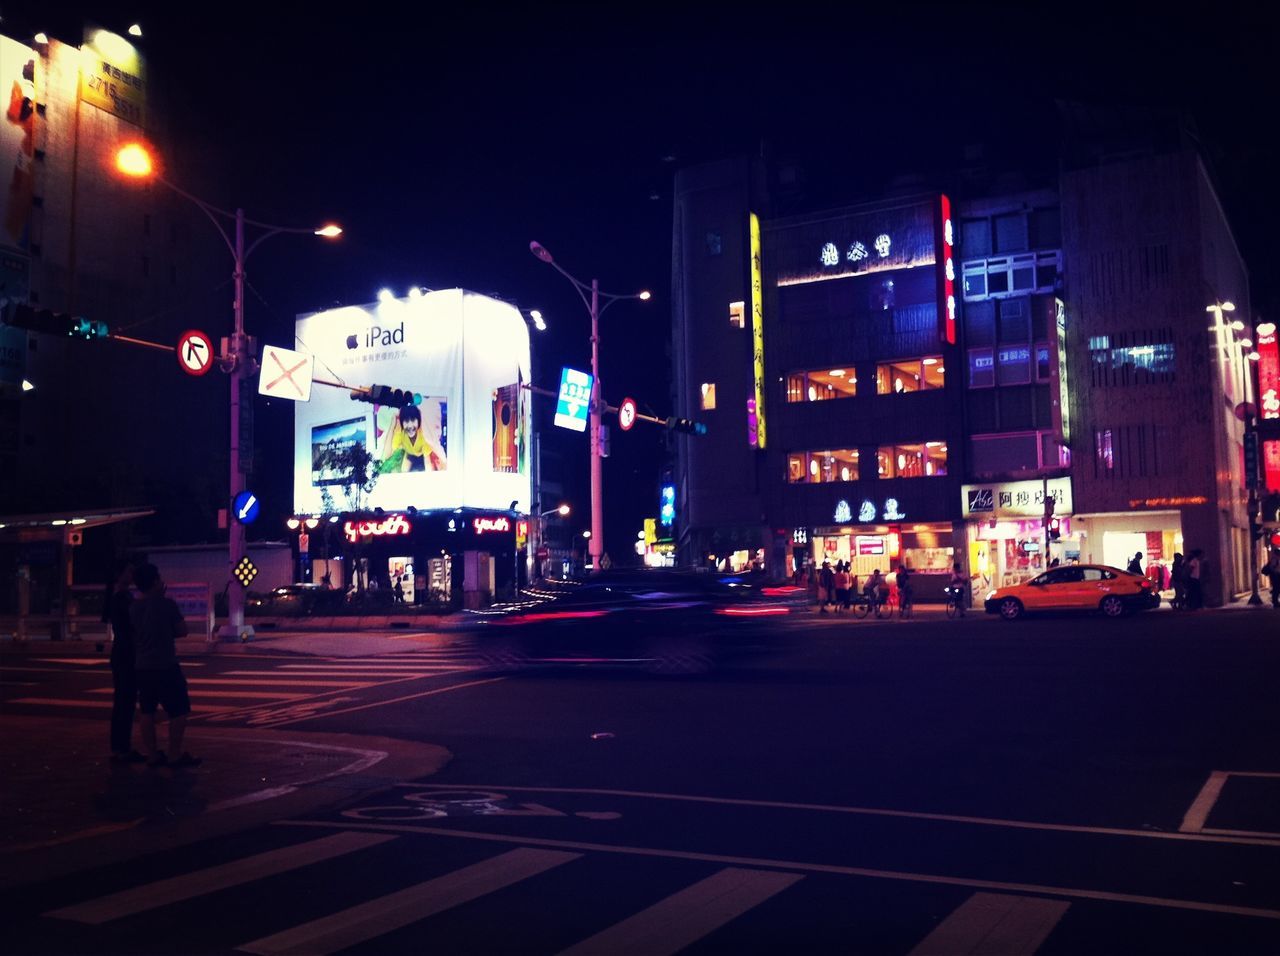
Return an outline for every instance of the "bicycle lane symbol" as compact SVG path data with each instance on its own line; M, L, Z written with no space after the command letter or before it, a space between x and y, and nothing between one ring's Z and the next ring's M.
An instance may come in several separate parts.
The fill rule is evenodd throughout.
M350 819L365 821L402 822L439 819L447 817L566 818L573 817L598 821L620 819L622 814L615 811L585 811L565 812L537 803L524 802L516 803L506 794L489 791L467 790L453 790L443 787L428 787L403 795L404 804L361 807L343 811L342 815Z

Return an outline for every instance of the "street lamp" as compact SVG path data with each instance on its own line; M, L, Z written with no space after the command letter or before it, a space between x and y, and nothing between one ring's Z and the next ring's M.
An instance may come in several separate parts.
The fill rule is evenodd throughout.
M245 487L240 465L240 396L243 379L256 371L256 360L249 350L244 330L244 294L245 263L254 250L267 239L282 233L305 234L334 238L342 234L342 228L332 223L316 228L283 227L246 219L243 209L236 209L234 214L218 208L185 191L157 173L153 159L146 147L138 143L130 143L122 147L116 154L116 168L127 177L158 182L199 207L211 221L231 252L234 262L234 329L223 364L230 377L230 423L229 504ZM244 590L233 585L228 590L228 623L218 631L220 636L245 639L253 635L253 629L244 624ZM229 514L229 569L235 568L245 555L245 526ZM246 224L263 231L246 249L244 232ZM234 222L234 240L223 224L224 220Z
M599 319L604 310L616 301L628 299L646 301L651 297L648 291L626 295L607 294L600 291L598 280L593 278L589 285L579 280L556 263L548 250L536 241L532 241L529 247L534 256L553 268L570 281L587 308L591 318L591 370L593 382L590 410L591 506L592 529L589 538L589 552L592 558L593 573L599 573L604 550L602 491L601 416L603 408L599 370Z

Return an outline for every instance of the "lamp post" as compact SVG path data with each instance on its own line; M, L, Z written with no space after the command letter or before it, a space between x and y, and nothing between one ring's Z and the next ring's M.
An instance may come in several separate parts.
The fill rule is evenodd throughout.
M230 377L230 407L229 504L244 488L244 476L241 470L240 448L241 432L240 423L242 382L256 371L256 361L244 332L244 292L245 264L250 255L267 239L282 233L305 234L334 238L342 234L340 226L330 224L317 228L284 227L246 219L243 209L236 209L234 214L213 206L170 182L156 172L150 154L141 144L127 144L116 153L116 168L128 177L158 182L194 204L205 213L227 246L233 258L234 297L233 302L234 328L227 347L227 354L221 357L221 366ZM233 583L228 589L228 621L219 631L219 636L245 639L253 635L253 629L244 624L244 591ZM229 514L229 572L245 557L245 528L234 515ZM245 225L263 230L245 249ZM234 224L233 238L224 226L224 220Z
M591 533L588 544L592 562L592 573L599 573L604 552L602 489L601 416L604 406L601 396L599 369L599 317L615 301L632 299L646 301L651 297L648 291L625 295L600 292L598 280L593 278L589 285L576 278L555 262L550 252L534 240L530 245L531 252L539 259L552 267L572 283L591 316L591 371L593 382L589 413L590 433L591 493Z

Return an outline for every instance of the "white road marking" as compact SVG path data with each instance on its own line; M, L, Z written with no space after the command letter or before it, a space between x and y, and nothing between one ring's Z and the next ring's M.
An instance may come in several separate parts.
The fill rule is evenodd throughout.
M1057 896L1279 920L1280 910L1200 902L1193 900L1163 898L1078 888L1006 882L914 872L886 870L798 861L743 857L678 850L539 838L427 826L344 822L290 820L277 821L277 825L317 828L340 828L412 834L546 847L583 852L597 852L707 862L730 866L781 869L974 888L1014 893Z
M409 700L437 695L477 686L503 681L506 677L496 677L453 685L391 699L371 702L337 710L327 711L323 714L310 715L288 720L272 721L274 727L310 719L314 716L323 716L328 717L398 703Z
M331 915L240 946L239 950L264 956L287 956L291 954L327 954L359 944L514 884L579 858L581 854L520 848Z
M1070 904L1061 900L987 893L975 894L947 917L910 952L907 956L968 956L973 953L985 956L1030 956L1035 953L1064 915Z
M311 695L304 693L286 693L252 689L242 691L201 689L198 695L200 699L219 698L254 698L266 700L296 700L305 698ZM98 694L114 694L113 688L97 688L88 692Z
M722 870L674 894L642 911L563 951L562 956L594 956L601 953L610 956L664 956L678 952L802 879L800 874L732 868Z
M188 678L188 684L252 686L299 687L316 687L357 688L373 686L367 681L308 680L266 680L214 678Z
M1220 771L1213 771L1209 777L1184 817L1179 829L1183 833L1199 833L1202 829L1209 813L1219 797L1227 778L1228 774Z
M1204 834L1063 824L876 808L787 802L596 788L565 788L488 784L451 784L445 789L555 793L626 797L772 809L798 810L947 822L1016 829L1129 837L1148 839L1275 846L1278 839L1226 839ZM397 787L421 787L421 784L401 783Z
M352 832L341 832L325 838L270 851L231 862L132 888L82 903L49 911L45 916L96 925L254 881L391 841L396 837Z
M33 660L45 663L53 663L83 665L102 665L109 664L109 659L101 657L94 657L90 658L33 658Z
M21 698L8 701L5 704L21 704L39 706L95 708L108 709L113 706L113 702L108 700L72 699L44 698ZM236 708L217 708L193 707L190 714L213 714ZM163 708L159 708L162 713Z

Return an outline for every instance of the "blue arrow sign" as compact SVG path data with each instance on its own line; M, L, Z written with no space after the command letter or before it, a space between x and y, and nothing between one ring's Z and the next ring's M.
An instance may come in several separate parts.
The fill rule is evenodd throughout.
M236 520L245 525L252 524L258 516L260 509L260 503L252 492L245 490L236 496L233 503L233 509Z

